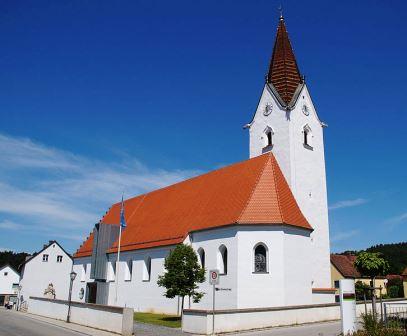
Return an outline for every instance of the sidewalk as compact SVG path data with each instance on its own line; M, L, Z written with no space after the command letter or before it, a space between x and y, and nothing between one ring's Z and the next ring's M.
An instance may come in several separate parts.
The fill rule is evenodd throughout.
M113 333L92 328L72 323L67 323L66 321L58 320L28 313L25 313L14 311L15 313L30 319L39 321L60 327L69 330L74 331L80 333L84 335L93 336L117 336L118 334Z

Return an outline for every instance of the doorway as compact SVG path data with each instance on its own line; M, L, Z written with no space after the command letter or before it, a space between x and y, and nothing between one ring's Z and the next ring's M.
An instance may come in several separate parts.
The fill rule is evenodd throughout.
M87 283L87 298L86 302L88 303L92 303L96 304L97 290L97 283L95 282L91 282L93 283Z

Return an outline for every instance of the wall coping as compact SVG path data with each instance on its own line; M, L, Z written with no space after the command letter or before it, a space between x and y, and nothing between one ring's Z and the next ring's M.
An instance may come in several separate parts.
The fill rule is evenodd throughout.
M75 301L71 301L71 306L82 307L94 309L123 314L125 308L123 307L110 306L106 305L96 304L90 303L86 303ZM53 299L41 297L30 296L29 298L33 300L44 301L55 303L64 304L68 305L70 301L58 299Z
M253 308L228 309L219 310L215 310L215 314L222 314L245 313L260 312L273 311L298 310L302 309L323 308L336 306L340 307L340 303L328 303L324 304L315 304L307 305L287 306L271 307ZM186 314L194 315L211 314L213 313L212 310L196 309L185 309L182 311ZM407 298L396 298L392 299L384 299L382 303L400 301L406 301L407 303ZM357 301L357 304L364 304L364 301ZM366 303L371 303L371 300L367 300ZM380 299L376 302L380 304Z

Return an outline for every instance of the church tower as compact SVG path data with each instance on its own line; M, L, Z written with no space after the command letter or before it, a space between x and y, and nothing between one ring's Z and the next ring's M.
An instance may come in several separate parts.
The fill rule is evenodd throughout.
M311 236L312 266L312 287L316 291L331 287L329 233L323 131L326 126L319 118L303 76L302 77L292 48L283 16L279 20L274 46L266 80L260 100L251 122L244 127L249 128L250 140L250 158L255 157L267 152L273 152L301 210L313 228ZM320 295L313 295L316 303L325 300Z

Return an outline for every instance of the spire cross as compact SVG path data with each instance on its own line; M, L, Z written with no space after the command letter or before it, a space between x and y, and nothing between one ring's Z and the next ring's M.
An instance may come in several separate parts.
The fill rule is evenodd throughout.
M281 4L280 5L278 8L278 9L280 13L280 20L284 19L283 18L283 8Z

